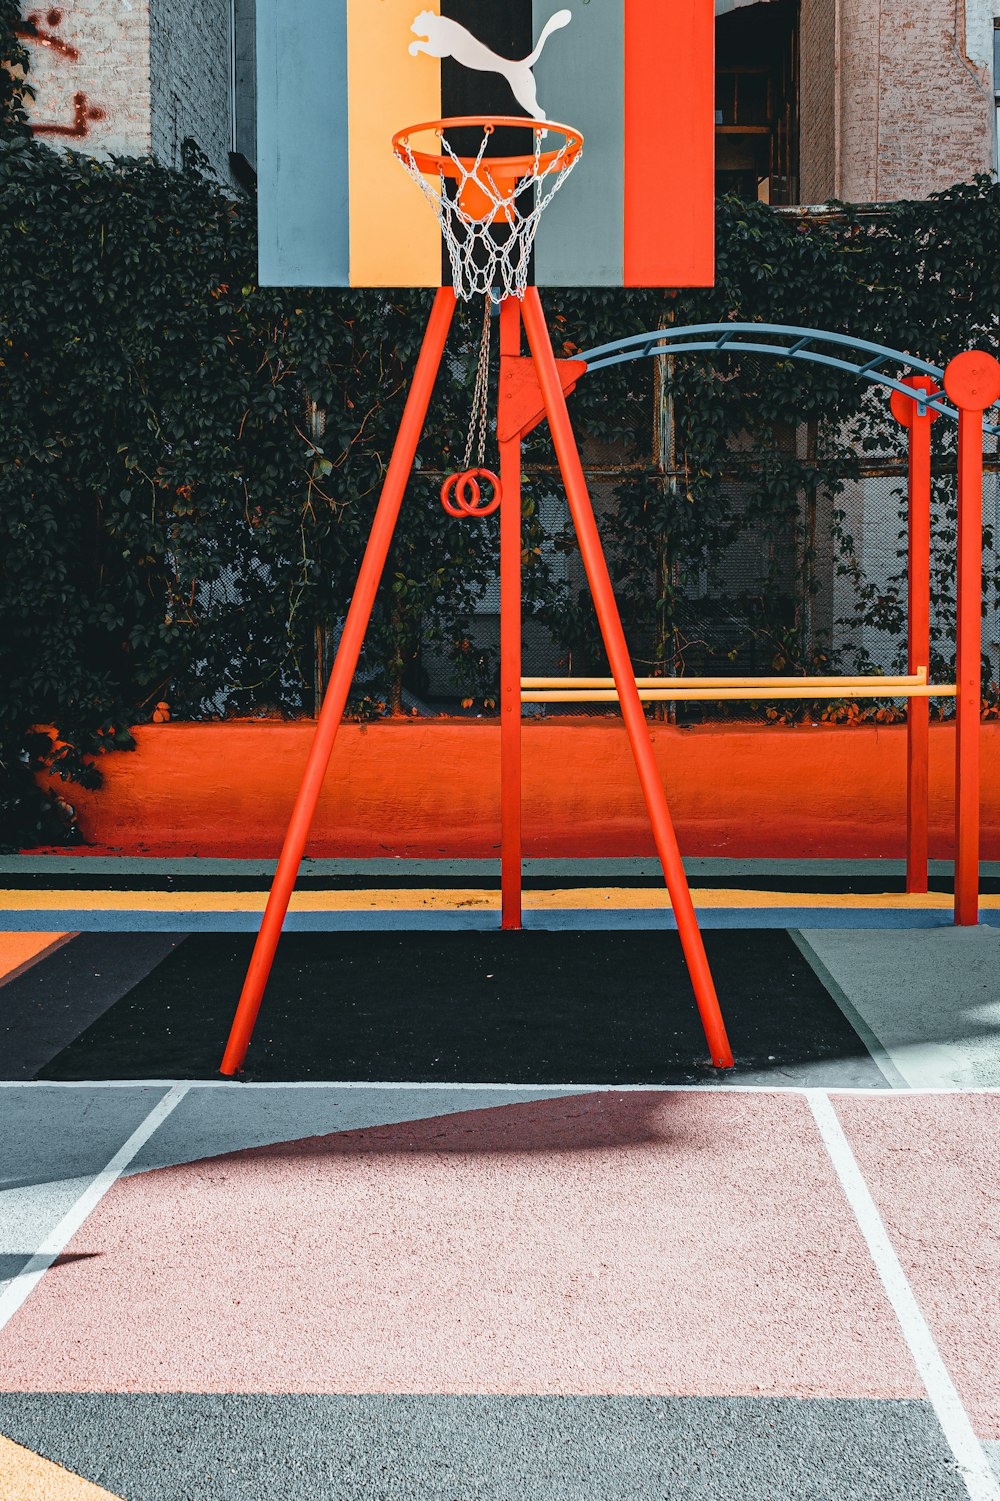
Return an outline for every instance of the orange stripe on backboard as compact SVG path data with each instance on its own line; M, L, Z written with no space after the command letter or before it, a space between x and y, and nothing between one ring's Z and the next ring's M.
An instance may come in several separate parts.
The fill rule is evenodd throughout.
M691 286L714 284L714 0L625 0L624 285L629 286Z
M440 228L429 205L392 153L391 138L396 129L438 118L441 112L440 61L423 54L412 58L407 50L415 35L409 29L420 8L439 14L439 0L422 7L413 0L347 0L350 198L350 281L352 286L435 287L441 284L442 252Z

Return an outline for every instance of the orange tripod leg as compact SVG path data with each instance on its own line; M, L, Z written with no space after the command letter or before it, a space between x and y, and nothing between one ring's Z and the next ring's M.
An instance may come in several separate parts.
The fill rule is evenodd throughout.
M979 890L979 848L982 554L982 413L960 407L958 455L957 634L955 919L956 925L978 924Z
M231 1076L242 1066L253 1030L354 674L387 556L455 308L455 294L449 287L437 290L369 538L303 776L221 1066L221 1073Z
M720 1067L732 1067L734 1062L657 765L593 511L537 289L528 288L523 305L523 317L588 582L592 594L630 743L713 1063Z
M931 502L931 413L919 416L915 407L909 434L909 572L908 587L909 609L908 673L915 674L919 668L930 669L930 524ZM928 892L929 738L929 699L911 697L907 703L908 793L907 822L906 889L911 893Z
M980 767L982 611L983 485L983 411L1000 400L1000 362L986 352L967 351L954 358L945 369L945 391L959 410L958 441L958 498L956 658L956 745L955 924L974 927L979 919Z
M500 511L500 570L501 858L502 929L520 929L522 920L521 819L521 438L519 434L499 442L502 497ZM502 302L500 312L500 356L520 356L520 302L511 296ZM501 387L499 400L502 405L505 393Z
M931 425L937 414L926 408L921 414L917 401L894 391L890 403L892 411L908 432L908 672L913 675L920 668L929 669L930 658L930 527L931 505ZM906 889L909 894L928 892L929 740L929 699L913 696L907 700L907 798ZM928 376L912 376L904 382L918 392L930 393L937 388Z

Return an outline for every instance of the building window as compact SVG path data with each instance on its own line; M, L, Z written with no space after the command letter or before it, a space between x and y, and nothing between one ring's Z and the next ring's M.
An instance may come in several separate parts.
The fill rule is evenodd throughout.
M798 201L798 0L773 0L770 4L749 6L721 16L716 24L716 192L728 193L778 204L792 204Z

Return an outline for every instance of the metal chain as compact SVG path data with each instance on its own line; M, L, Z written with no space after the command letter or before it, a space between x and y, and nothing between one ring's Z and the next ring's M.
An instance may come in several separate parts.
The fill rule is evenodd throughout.
M484 318L472 404L472 411L463 464L464 471L469 471L473 467L472 458L474 446L476 450L478 468L484 468L488 417L488 394L491 330L491 297L487 294L484 298Z

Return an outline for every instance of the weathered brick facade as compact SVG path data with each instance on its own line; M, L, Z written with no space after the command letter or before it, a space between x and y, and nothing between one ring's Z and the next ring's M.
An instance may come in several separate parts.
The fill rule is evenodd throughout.
M23 35L31 54L31 79L37 97L30 111L33 127L49 141L100 155L154 155L170 164L178 163L181 140L193 136L224 183L230 181L229 154L231 139L231 41L229 0L73 0L73 4L45 9L25 6Z
M180 144L186 136L193 137L208 157L221 181L229 178L228 154L231 144L232 47L229 0L149 0L152 151L157 158L173 166L180 164Z
M830 197L866 202L923 197L991 169L994 162L992 52L993 18L1000 13L999 0L802 0L801 23L801 201L818 203Z
M35 128L53 143L102 154L144 154L151 149L151 97L149 59L149 18L147 5L116 0L73 0L72 6L43 8L26 7L23 35L31 55L31 83L37 94L30 114Z
M800 12L800 181L799 198L804 203L822 203L835 196L835 164L838 156L837 45L837 9L832 0L802 0Z

